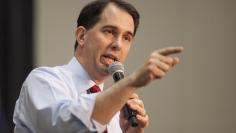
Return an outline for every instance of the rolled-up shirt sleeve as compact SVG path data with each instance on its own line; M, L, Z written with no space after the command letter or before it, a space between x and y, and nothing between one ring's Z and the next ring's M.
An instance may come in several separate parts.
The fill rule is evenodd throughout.
M73 133L103 132L106 126L100 124L94 120L92 120L91 116L95 102L96 94L73 94L78 92L72 91L69 86L53 75L49 75L39 74L36 72L34 72L28 76L22 87L20 95L15 107L14 117L15 127L15 132L30 132L39 133L43 132L58 133L66 133L64 132Z

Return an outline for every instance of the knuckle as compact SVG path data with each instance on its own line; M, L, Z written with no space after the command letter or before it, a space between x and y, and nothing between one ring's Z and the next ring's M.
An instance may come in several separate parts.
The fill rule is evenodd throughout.
M150 73L149 73L148 77L150 81L151 80L154 79L154 75Z
M141 105L143 105L144 104L142 100L139 100Z
M156 53L154 52L150 54L150 58L152 58L156 56Z
M129 107L132 103L131 99L130 99L126 102L126 103Z
M165 73L164 72L160 70L157 76L158 76L158 78L162 79L165 75Z
M167 74L163 73L162 76L163 77Z
M149 58L148 61L149 66L150 65L154 63L154 59L153 58Z
M163 77L167 74L165 72L161 72L161 76Z
M150 59L155 59L160 58L161 54L157 52L153 52L150 56Z
M168 64L172 64L173 60L171 57L164 57L165 62Z
M166 65L166 71L169 71L171 68L169 65Z
M153 71L153 65L149 65L147 68L147 69L149 73Z
M138 99L139 97L137 93L133 93L131 99Z
M172 64L174 60L173 58L169 58L169 63Z

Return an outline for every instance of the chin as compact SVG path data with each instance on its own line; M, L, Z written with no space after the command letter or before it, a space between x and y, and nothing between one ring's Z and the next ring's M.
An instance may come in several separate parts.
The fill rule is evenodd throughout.
M110 65L106 65L102 63L99 63L98 68L97 66L97 71L101 74L99 75L105 76L109 76L108 70L108 66Z
M106 66L102 68L102 74L106 76L110 75L109 74L108 70L108 66Z

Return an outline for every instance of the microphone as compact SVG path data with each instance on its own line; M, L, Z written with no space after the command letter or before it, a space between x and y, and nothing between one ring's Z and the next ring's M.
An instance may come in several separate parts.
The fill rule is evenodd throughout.
M112 75L113 78L115 82L119 81L119 80L124 78L124 66L122 65L123 64L117 61L114 61L110 66L109 64L108 71L110 75ZM137 127L138 125L137 117L136 116L136 112L135 112L131 109L129 108L127 104L125 104L125 109L128 117L128 121L129 121L132 127Z

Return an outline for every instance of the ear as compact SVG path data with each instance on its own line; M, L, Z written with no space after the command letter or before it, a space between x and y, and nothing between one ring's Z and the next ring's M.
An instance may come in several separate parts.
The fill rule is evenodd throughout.
M77 41L79 46L82 47L84 46L85 39L85 35L86 31L87 31L85 27L81 26L77 27L76 31L75 35L76 33L75 37L76 35L76 39Z

